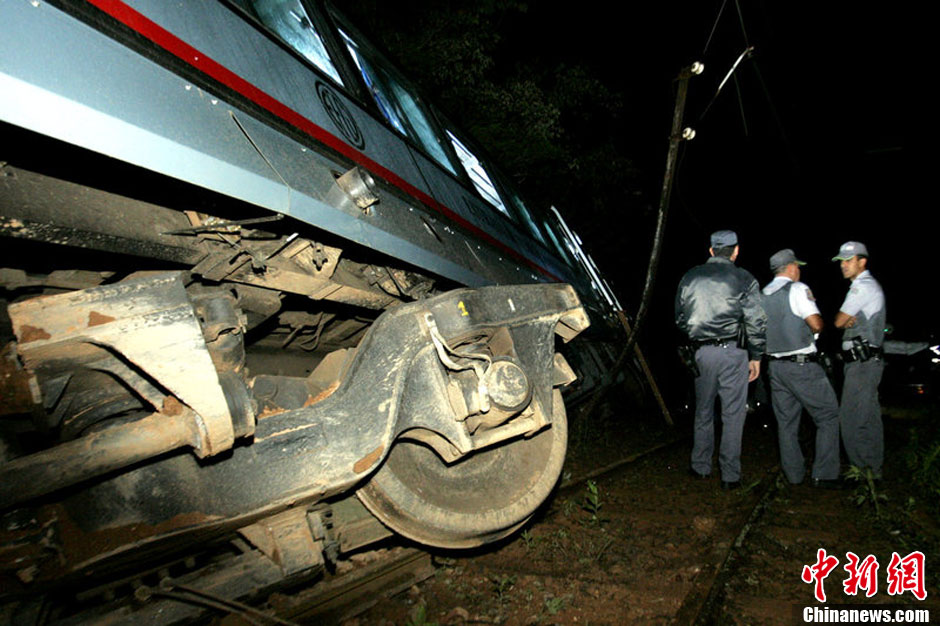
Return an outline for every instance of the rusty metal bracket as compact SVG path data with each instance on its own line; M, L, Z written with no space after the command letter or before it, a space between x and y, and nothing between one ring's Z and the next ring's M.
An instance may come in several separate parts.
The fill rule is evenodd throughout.
M320 547L321 541L314 537L307 519L307 512L303 507L291 509L243 528L238 532L281 568L284 576L289 576L310 570L325 565Z
M28 370L36 370L47 359L72 346L103 346L121 355L172 393L195 412L199 435L196 451L199 456L209 456L230 448L235 437L229 410L199 324L179 272L161 274L71 293L32 299L9 306L9 313L18 342L18 352Z
M240 232L241 226L279 221L285 217L281 213L269 216L239 220L220 220L215 218L195 226L167 231L162 233L164 235L194 235L202 233L229 232Z
M489 411L490 405L486 382L486 376L492 363L492 359L488 355L480 353L472 353L451 349L443 338L432 315L428 312L425 316L425 323L441 362L448 368L455 371L472 369L477 377L477 390L480 412L485 413ZM459 363L453 360L450 355L463 359Z

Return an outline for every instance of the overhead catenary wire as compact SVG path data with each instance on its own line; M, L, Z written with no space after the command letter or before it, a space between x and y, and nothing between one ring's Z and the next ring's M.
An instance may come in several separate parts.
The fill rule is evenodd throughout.
M704 58L709 46L716 31L722 15L726 5L727 5L727 0L723 0L717 15L707 39L702 51L702 58Z
M734 76L735 72L743 60L752 56L754 50L753 46L748 46L737 58L720 83L715 93L710 100L699 117L699 120L703 119L708 112L712 105L717 99L727 82ZM740 101L740 90L739 93L739 100L742 110L743 117L743 102Z
M735 0L735 4L739 20L739 24L743 35L746 46L750 46L747 33L744 22L743 14L741 10L740 4L740 0Z
M793 153L790 139L770 92L765 82L759 65L756 59L751 63L757 79L762 91L765 96L773 118L789 157L794 166L795 170L799 170L800 165L798 160Z
M721 91L727 82L733 75L735 71L743 60L750 57L754 50L753 46L748 46L737 58L719 85L716 91L715 98Z
M735 82L739 111L741 116L745 136L749 135L750 130L747 119L740 82L738 76L741 72L744 61L748 61L747 65L753 72L770 109L771 114L794 168L799 169L798 161L792 152L789 136L778 111L776 105L761 71L759 62L755 53L755 46L751 44L745 23L742 9L739 0L735 0L735 6L738 18L738 24L745 47L723 78L715 92L696 120L696 124L700 123L709 111L728 81L733 78ZM728 0L724 0L719 10L705 45L702 52L703 58L712 42Z
M742 96L740 84L737 78L738 77L734 77L734 81L741 117L745 138L749 135L746 115L744 109L743 97Z
M716 32L728 0L723 0L717 14L702 51L702 58L706 57L707 52ZM750 47L747 31L745 27L743 15L740 5L739 0L735 0L735 5L738 16L739 24L746 47Z
M664 195L661 202L645 284L632 332L628 332L627 342L617 359L611 371L619 370L635 345L644 321L657 271L669 201L669 191L677 176L682 157L676 162L677 153L673 153L667 161L667 171L664 183ZM739 111L741 116L745 136L750 135L740 83L736 74L745 60L752 60L755 47L750 42L739 0L735 0L738 23L745 45L744 49L737 57L719 84L714 94L696 121L701 121L724 88L729 80L734 79ZM723 0L703 49L703 57L713 40L727 4L727 0ZM769 93L757 68L756 61L752 63L761 85L774 113L775 121L783 130ZM585 412L586 416L591 413L604 393L602 388L592 399Z
M744 59L752 56L754 48L750 43L745 24L742 9L741 11L740 0L735 0L735 7L738 18L738 22L745 45L745 49L738 57L720 83L715 93L698 117L698 122L703 119L729 79L733 76L737 68ZM720 22L728 0L723 0L722 4L719 9L714 23L702 51L702 59L706 58L706 54ZM742 112L742 120L744 115L743 110L743 102L740 97L740 90L738 90L739 102L739 106ZM746 128L747 124L745 119L744 123Z

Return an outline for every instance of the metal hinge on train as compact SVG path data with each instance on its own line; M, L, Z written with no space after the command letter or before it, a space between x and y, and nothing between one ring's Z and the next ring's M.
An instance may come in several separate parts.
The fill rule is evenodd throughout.
M532 434L549 423L543 413L536 413L530 405L532 387L524 369L513 355L512 340L505 328L499 330L483 344L470 348L451 348L441 334L431 313L425 315L425 322L441 362L448 371L448 398L456 420L466 426L466 436L457 438L454 443L461 455L521 434ZM454 459L444 446L437 451L448 460ZM519 418L510 426L500 427L520 412Z

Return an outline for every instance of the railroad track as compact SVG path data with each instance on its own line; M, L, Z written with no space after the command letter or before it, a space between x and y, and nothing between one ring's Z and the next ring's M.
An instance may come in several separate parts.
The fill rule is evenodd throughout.
M319 582L311 588L289 596L279 595L269 602L276 613L276 617L294 623L307 623L315 619L319 623L337 623L360 615L390 596L405 590L433 575L435 568L430 553L415 548L395 547L366 553L354 559L359 562L352 566L344 573ZM559 488L563 492L570 491L587 481L615 472L638 460L676 444L686 438L678 438L660 443L579 476L563 481Z
M366 611L385 598L405 590L433 575L435 570L430 553L413 548L396 547L367 554L369 562L357 563L344 573L319 582L316 586L292 595L278 595L269 599L270 606L276 611L276 616L292 623L339 623Z
M733 580L737 572L738 555L744 550L750 533L760 522L780 490L779 475L775 466L774 472L760 481L749 485L748 492L760 494L755 503L744 505L749 508L745 521L738 530L733 541L723 553L716 568L703 568L695 579L693 587L685 593L680 607L674 616L674 622L680 624L712 624L717 619L726 588ZM600 482L609 477L630 472L631 465L678 446L687 441L689 437L678 437L652 446L639 452L630 454L614 462L561 482L556 500L562 501L575 494L589 481ZM370 606L345 613L344 619L363 613L380 600L373 598ZM504 576L517 576L527 570L514 567L504 571ZM490 576L499 579L501 570L489 568ZM535 571L536 575L554 575L543 571ZM390 591L383 588L382 593L389 595Z
M845 550L876 552L879 530L866 536L857 521L859 510L848 501L849 492L788 485L779 471L773 431L765 428L745 435L744 488L725 493L716 479L697 481L686 476L688 447L686 438L667 441L565 482L547 509L515 540L484 554L448 559L435 577L404 598L381 603L358 620L363 626L389 619L394 623L406 623L415 604L426 603L428 619L442 624L493 623L623 624L648 622L686 624L740 623L791 623L793 606L813 604L813 588L799 581L803 565L812 564L819 546L844 555ZM882 595L872 600L845 596L836 575L829 584L835 603L904 602ZM588 481L594 484L603 503L596 523L584 509Z
M416 604L428 604L428 620L442 624L483 623L573 623L583 606L591 624L616 624L647 621L682 624L725 623L744 616L748 623L781 623L795 604L811 604L813 591L799 583L801 567L820 544L839 546L839 530L845 523L847 493L788 486L775 463L775 450L766 442L755 446L744 460L746 482L743 490L722 493L717 480L695 481L686 476L688 437L664 441L563 482L548 508L539 513L527 529L502 545L471 555L429 553L388 539L381 549L360 552L307 588L280 591L255 600L264 607L264 617L233 605L213 607L214 615L231 611L250 623L338 624L356 616L358 624L407 623ZM588 520L583 498L589 483L596 485L605 503L597 523ZM496 614L477 614L462 607L490 603Z
M748 512L745 520L728 548L724 552L717 568L703 570L696 578L694 586L687 593L673 621L678 624L692 624L704 626L720 622L722 602L725 598L727 590L737 576L742 555L748 549L747 542L753 531L760 527L768 511L785 490L785 480L778 466L774 466L770 472L761 480L753 482L747 486L747 490L758 494L758 498ZM689 437L679 437L661 443L578 477L564 482L560 488L569 491L590 480L599 479L616 472L628 471L631 464L663 450L687 441Z
M778 472L756 485L760 497L747 516L747 521L742 525L733 542L726 552L718 568L707 575L703 575L693 591L687 594L685 600L676 615L675 622L682 624L694 624L703 626L717 622L726 590L736 575L741 553L747 549L747 542L753 530L761 524L768 510L779 495L782 488L782 473Z
M358 625L413 622L415 606L426 604L428 621L443 624L488 623L618 624L648 622L703 625L716 623L791 624L793 607L814 604L812 587L799 581L802 567L812 563L820 546L842 556L850 550L860 555L875 554L886 564L891 551L903 546L863 520L848 491L829 491L788 484L779 470L774 429L755 423L745 435L743 489L723 493L717 478L702 482L687 477L688 436L663 441L563 481L548 506L520 533L502 544L471 555L413 552L416 576L384 579L385 566L378 555L361 577L366 583L334 581L337 606L350 598L342 612L326 612L332 600L314 599L319 591L303 592L282 603L271 601L279 617L300 623L339 623L356 615ZM838 574L829 581L830 604L908 603L912 598L891 598L883 591L873 598L845 596ZM603 504L596 523L584 508L588 485L595 484ZM388 597L407 588L409 593ZM437 575L419 584L436 570Z

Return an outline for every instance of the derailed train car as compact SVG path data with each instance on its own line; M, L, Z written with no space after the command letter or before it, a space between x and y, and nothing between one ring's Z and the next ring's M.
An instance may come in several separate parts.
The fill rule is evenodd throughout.
M558 211L533 212L466 136L420 98L413 86L330 5L302 0L0 0L0 334L0 605L50 594L59 599L58 618L87 618L81 596L113 620L177 619L146 604L122 604L121 584L143 571L181 571L181 579L233 598L320 573L331 561L392 531L427 545L461 548L495 541L523 525L556 484L566 450L566 419L559 389L576 379L587 389L613 353L602 341L577 340L571 367L555 342L613 327L616 301Z

